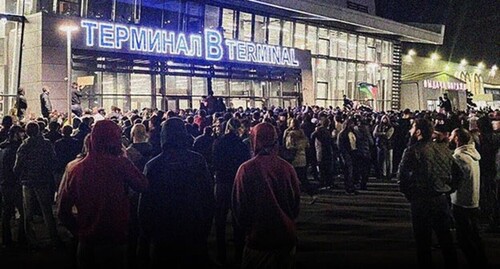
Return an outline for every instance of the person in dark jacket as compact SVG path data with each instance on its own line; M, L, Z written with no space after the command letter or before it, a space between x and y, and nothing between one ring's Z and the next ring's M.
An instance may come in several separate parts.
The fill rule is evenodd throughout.
M479 162L480 168L481 188L480 205L482 212L488 220L487 232L500 232L500 205L498 185L498 178L496 173L498 164L496 158L500 144L500 135L493 132L492 122L490 118L486 116L481 116L476 123L479 130L479 134L476 138L476 146L481 156L481 160Z
M203 134L197 137L194 141L193 146L193 150L203 155L205 158L210 169L212 168L213 146L215 139L212 134L212 127L208 126L206 126L203 130Z
M315 130L315 126L311 121L311 115L308 113L304 115L303 120L300 127L304 132L304 133L308 139L309 143L309 147L306 150L306 169L309 169L311 172L315 181L319 181L319 175L317 165L316 153L314 141L311 136L312 134Z
M354 164L357 160L358 151L357 146L358 146L356 134L354 127L356 123L355 119L349 118L343 123L343 127L342 131L338 135L338 142L337 142L342 160L343 166L342 170L344 175L344 185L346 194L351 195L357 195L358 193L354 186Z
M53 213L52 206L54 203L54 196L55 190L53 173L55 164L55 153L52 145L49 140L44 139L39 130L39 125L35 122L29 122L26 126L27 139L23 141L17 152L16 159L13 171L19 178L22 185L23 193L23 202L25 221L25 230L29 244L34 247L38 247L39 243L35 235L33 220L34 210L35 206L34 202L37 202L43 215L44 221L53 245L60 246L60 243L56 227L55 219Z
M213 186L205 159L201 154L188 150L186 142L187 134L184 123L180 118L171 117L162 125L161 136L162 153L154 158L146 164L144 172L150 184L150 188L141 195L139 203L139 219L141 229L150 241L150 268L163 268L167 265L173 268L207 268L209 261L207 245L208 237L210 233L214 207Z
M126 259L130 214L129 188L137 192L145 191L148 186L147 179L133 164L125 155L121 143L121 129L117 124L109 120L101 120L95 124L89 137L89 152L83 159L69 163L60 186L57 198L57 209L59 220L78 240L77 255L78 268L127 268ZM74 214L73 207L77 210L78 214Z
M10 129L13 124L13 119L11 116L7 115L5 115L2 120L0 131L0 143L5 141L8 138Z
M321 118L319 126L316 129L311 135L311 137L314 141L316 155L316 159L318 163L319 168L320 178L321 187L329 187L333 186L334 182L333 177L333 139L331 133L328 128L330 123L328 118L324 117L325 118Z
M23 121L24 120L26 111L28 106L26 97L25 96L25 91L22 87L18 89L18 95L15 107L17 110L17 116L19 121Z
M156 156L161 153L162 149L161 148L161 129L162 119L160 115L153 115L150 119L149 124L149 128L148 141L152 146L153 151L152 156Z
M82 105L81 107L81 102L82 94L80 86L75 82L73 82L71 88L71 107L72 113L74 113L77 117L81 117L83 112Z
M56 189L58 189L67 164L71 161L75 159L80 152L81 152L82 148L78 140L72 137L71 136L73 130L71 126L67 125L62 128L63 137L55 142L54 147L56 156L55 175L56 184Z
M454 181L459 181L462 177L460 169L454 160L450 151L444 151L436 142L432 141L433 128L432 123L425 119L417 119L413 124L410 132L413 144L407 148L403 154L399 169L399 178L401 191L409 201L411 210L413 231L417 247L417 258L419 268L432 268L432 257L431 248L433 231L435 232L443 255L446 268L458 268L457 255L451 232L451 215L448 194L453 191Z
M215 175L215 186L216 208L215 218L217 249L217 258L220 263L226 263L226 224L227 216L231 207L231 194L236 173L240 165L244 162L250 159L250 151L247 145L243 143L239 135L239 131L241 124L237 118L232 118L227 121L225 134L214 142L213 157L213 164ZM233 232L235 248L235 259L237 263L240 261L244 243L244 236L241 228L237 226L233 218Z
M236 175L232 196L232 209L236 221L244 230L246 238L241 265L241 269L260 268L280 268L284 269L295 268L295 257L297 241L297 229L295 221L298 217L300 204L300 191L299 180L293 166L278 156L277 142L278 138L276 130L270 123L260 123L253 128L251 136L255 157L241 165Z
M132 190L129 191L130 202L130 214L129 237L127 256L129 261L128 264L133 268L139 264L140 260L147 260L145 252L147 249L147 241L145 237L140 235L139 223L137 214L139 198L139 193ZM132 126L130 133L132 142L126 149L127 156L140 171L144 171L145 164L152 158L152 148L151 144L147 142L147 137L148 139L146 128L142 123L137 123Z
M393 145L393 140L394 128L388 115L382 115L381 119L379 124L374 127L373 135L377 148L377 157L379 172L377 173L381 179L389 180L392 179Z
M370 148L374 143L373 138L369 129L369 122L363 118L358 121L354 129L356 137L356 146L358 150L356 155L358 163L363 164L371 164L371 153ZM354 181L358 183L359 181L359 188L362 190L367 190L367 184L370 172L371 165L357 165L354 175L355 180Z
M62 138L62 136L59 130L60 128L60 124L56 121L51 121L48 125L49 131L43 136L47 139L53 144L55 144L55 142L61 138Z
M139 170L139 171L143 171L146 164L153 156L152 155L153 151L152 146L147 140L148 138L146 128L142 123L137 123L132 126L131 133L132 143L128 146L126 150L128 158L130 159Z
M443 95L442 102L440 106L440 108L444 109L445 112L448 113L452 111L452 105L451 101L448 97L447 93L444 93Z
M49 118L50 114L52 111L52 106L49 94L50 94L50 91L48 87L47 86L43 86L45 87L42 87L42 92L40 95L41 109L41 113L44 118Z
M82 150L84 142L85 137L89 134L90 134L91 130L90 125L91 127L91 117L84 117L81 119L81 123L78 126L76 131L72 137L78 140L79 144L80 151Z
M14 242L12 238L11 223L12 219L15 219L15 210L17 209L20 215L17 232L17 244L24 244L26 240L24 228L24 216L22 192L22 187L18 177L13 170L16 158L16 153L23 140L24 133L24 129L17 125L15 125L10 128L8 139L0 144L0 149L3 154L0 173L0 192L2 195L3 208L2 215L2 244L6 247L12 247Z

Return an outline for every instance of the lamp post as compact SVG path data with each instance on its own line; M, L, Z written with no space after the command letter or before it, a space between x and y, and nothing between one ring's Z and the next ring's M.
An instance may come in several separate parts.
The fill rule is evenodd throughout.
M71 50L72 32L76 31L78 29L76 26L70 25L64 25L59 28L59 29L64 32L66 33L67 47L67 101L67 107L68 119L68 123L71 124L72 118L72 111L71 107L72 103L71 100L72 94L71 83L72 85L71 78L72 74L71 57Z

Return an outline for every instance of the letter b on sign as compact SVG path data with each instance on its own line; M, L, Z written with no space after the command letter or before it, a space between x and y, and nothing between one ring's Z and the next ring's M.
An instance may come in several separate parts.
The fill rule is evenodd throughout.
M220 33L216 31L208 29L206 29L205 32L205 58L206 60L217 61L222 59L223 57L222 37Z

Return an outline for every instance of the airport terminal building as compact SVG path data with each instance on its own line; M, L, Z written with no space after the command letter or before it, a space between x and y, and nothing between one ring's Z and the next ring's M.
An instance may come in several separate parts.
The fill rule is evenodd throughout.
M301 104L328 106L341 106L343 95L381 110L400 108L401 76L401 42L443 44L444 26L408 25L375 16L375 1L359 0L302 1L298 0L193 1L179 0L68 0L23 1L7 0L0 8L0 13L25 13L24 35L21 39L20 23L0 22L0 89L2 112L6 114L15 97L17 77L26 92L30 112L39 114L39 96L44 85L50 87L54 109L65 111L67 100L66 75L67 66L66 53L68 45L66 34L59 28L70 25L77 28L71 35L71 80L79 83L83 88L83 108L118 106L123 111L153 107L165 110L198 107L202 97L211 94L223 98L229 107L295 106ZM373 97L357 88L361 82L377 86L378 90ZM19 2L25 2L24 12ZM22 54L18 48L22 42Z

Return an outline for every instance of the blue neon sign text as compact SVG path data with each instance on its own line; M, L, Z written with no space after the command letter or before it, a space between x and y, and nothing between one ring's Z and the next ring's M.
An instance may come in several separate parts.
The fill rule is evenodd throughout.
M299 62L296 58L295 49L265 44L259 44L237 40L225 39L219 31L206 28L203 34L188 34L159 29L138 26L134 26L87 20L82 20L80 25L84 30L86 47L91 47L105 49L120 50L124 49L133 52L138 52L152 54L190 57L203 59L211 61L219 61L223 59L234 62L239 62L276 65L294 67L299 67Z

